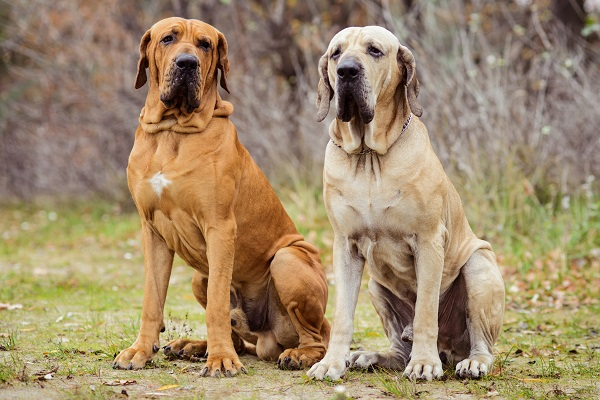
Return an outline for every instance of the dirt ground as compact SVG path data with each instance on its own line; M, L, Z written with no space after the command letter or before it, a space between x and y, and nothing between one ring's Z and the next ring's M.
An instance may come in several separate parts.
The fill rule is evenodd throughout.
M205 378L198 375L204 364L178 360L167 360L161 351L142 371L113 370L112 363L115 355L134 341L138 332L143 294L143 262L139 239L139 223L136 215L101 213L86 219L88 214L74 211L73 218L49 218L50 213L14 211L3 215L0 210L0 227L10 242L7 246L0 242L0 399L108 399L121 398L144 399L335 399L337 386L343 385L346 398L359 399L417 398L436 399L473 399L488 398L511 399L600 399L600 305L597 300L598 264L581 269L584 273L577 281L574 273L559 286L537 285L516 273L505 273L507 288L507 310L502 333L495 347L496 359L488 377L476 381L456 379L450 368L440 381L415 383L401 377L400 371L349 371L341 382L317 382L309 380L303 371L280 371L273 362L262 362L249 355L241 356L249 374L230 378ZM166 332L161 335L161 343L180 337L205 338L204 312L194 299L190 289L191 269L176 259L165 307ZM386 350L389 344L368 295L366 278L361 288L355 318L354 349ZM331 282L327 317L332 320L335 285ZM55 229L45 225L49 220L58 225ZM326 265L330 265L330 254L325 254Z

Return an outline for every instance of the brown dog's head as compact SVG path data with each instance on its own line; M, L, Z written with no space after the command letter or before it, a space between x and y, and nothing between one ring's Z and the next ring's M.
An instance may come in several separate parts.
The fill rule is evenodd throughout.
M344 29L334 36L319 63L319 72L320 80L318 86L317 105L318 109L317 120L322 121L328 114L330 102L337 95L337 118L344 122L348 122L358 115L364 124L369 124L375 116L375 106L381 95L391 98L399 85L403 85L403 92L413 113L420 117L423 111L417 100L419 88L414 57L408 48L402 46L394 35L384 28L376 26L354 27Z
M226 78L229 72L229 62L227 56L227 43L223 34L209 24L196 20L188 20L174 17L165 19L158 22L142 36L140 47L140 56L135 87L137 89L143 86L148 80L146 68L150 77L148 97L157 96L167 110L175 108L188 115L199 108L204 100L210 98L210 91L216 92L217 69L221 71L220 85L229 93Z

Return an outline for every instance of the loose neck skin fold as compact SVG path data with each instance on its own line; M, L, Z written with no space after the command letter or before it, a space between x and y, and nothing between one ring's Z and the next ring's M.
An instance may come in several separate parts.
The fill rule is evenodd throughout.
M368 148L373 150L380 155L385 155L390 147L394 144L401 134L403 125L411 113L406 96L406 86L397 84L394 95L386 95L385 91L379 94L373 120L368 124L364 124L357 113L348 123L336 118L330 126L330 136L333 141L341 145L348 154L356 154Z

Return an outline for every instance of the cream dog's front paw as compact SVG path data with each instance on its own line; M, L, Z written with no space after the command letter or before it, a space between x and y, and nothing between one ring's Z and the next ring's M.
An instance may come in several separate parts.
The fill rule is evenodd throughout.
M406 368L402 375L412 380L425 380L429 381L440 378L443 374L442 364L439 358L430 360L424 359L411 359L411 360Z
M460 378L480 378L484 376L488 373L488 366L492 363L489 357L483 356L478 357L473 357L465 359L460 362L456 365L456 376Z
M307 374L309 378L313 378L318 380L322 380L326 378L335 381L340 380L344 376L346 369L346 363L345 359L334 360L330 360L325 357L321 362L314 364Z

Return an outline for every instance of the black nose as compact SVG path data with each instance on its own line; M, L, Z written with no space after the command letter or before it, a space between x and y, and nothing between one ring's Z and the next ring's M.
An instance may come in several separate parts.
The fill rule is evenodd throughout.
M176 57L175 62L177 67L181 69L188 70L195 70L198 66L198 61L197 57L191 54L181 54Z
M345 80L351 80L355 79L358 75L360 71L360 66L357 61L353 60L345 60L340 63L337 68L337 74L340 79Z

